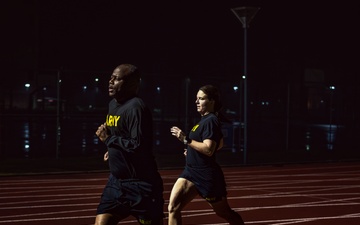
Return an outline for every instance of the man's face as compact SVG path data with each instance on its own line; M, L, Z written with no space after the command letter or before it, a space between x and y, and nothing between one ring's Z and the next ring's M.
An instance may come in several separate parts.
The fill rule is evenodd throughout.
M122 87L124 83L123 77L124 79L124 73L121 72L121 69L117 68L113 71L113 72L110 78L109 83L109 95L110 97L114 97L121 96L121 93L124 91Z

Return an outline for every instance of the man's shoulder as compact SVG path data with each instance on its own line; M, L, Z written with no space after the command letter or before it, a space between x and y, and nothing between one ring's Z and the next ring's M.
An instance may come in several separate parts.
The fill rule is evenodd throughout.
M134 97L128 100L128 104L131 104L141 106L145 106L145 104L142 98L138 97Z
M134 97L134 98L128 100L126 104L128 106L125 108L131 109L131 111L148 111L150 110L148 106L145 103L142 98L138 97Z

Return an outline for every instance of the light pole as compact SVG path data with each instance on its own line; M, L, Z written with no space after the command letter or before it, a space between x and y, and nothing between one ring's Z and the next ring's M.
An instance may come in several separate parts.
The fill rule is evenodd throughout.
M243 25L244 31L244 72L243 76L244 82L244 91L243 100L244 108L243 106L244 123L243 121L244 127L244 150L243 148L244 154L244 164L246 164L247 152L247 79L248 81L247 72L247 29L249 26L250 21L252 20L257 12L260 8L256 7L239 7L235 8L230 9L240 21ZM241 130L241 121L240 124L239 130ZM241 142L241 138L241 136L239 141ZM241 143L240 143L239 147L241 147Z
M335 89L335 86L331 86L329 87L330 95L330 108L329 121L328 138L328 150L332 150L333 148L333 144L335 132L336 127L334 130L332 129L333 123L333 97Z
M61 103L60 89L61 81L61 70L58 70L57 73L57 79L56 77L57 85L57 98L56 117L56 159L59 159L60 148L61 132L60 118L61 108L62 104Z

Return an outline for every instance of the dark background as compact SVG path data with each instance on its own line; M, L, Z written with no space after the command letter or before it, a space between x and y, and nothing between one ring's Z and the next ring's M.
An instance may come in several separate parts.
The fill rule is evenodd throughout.
M357 63L359 51L359 32L357 32L360 12L358 4L353 1L303 1L299 2L285 1L133 1L107 0L6 0L1 2L2 51L1 60L4 66L2 72L5 76L26 74L30 71L40 69L58 69L100 71L111 71L118 64L128 62L136 64L145 72L169 75L186 73L192 76L236 76L242 73L243 64L243 32L242 25L231 11L232 7L247 6L261 7L251 23L248 33L248 50L249 74L255 74L257 79L265 82L283 78L280 72L292 68L317 68L325 71L326 78L334 82L349 82L358 81Z
M331 2L309 1L294 2L290 1L177 1L53 0L6 0L1 2L0 24L1 28L1 59L0 106L2 123L0 127L0 156L11 150L27 157L31 156L25 146L31 136L32 152L37 151L37 155L53 155L56 141L56 103L56 75L61 70L61 100L67 103L61 111L62 133L67 138L62 140L63 155L74 153L71 149L74 145L78 154L98 154L101 150L93 131L104 117L107 105L107 80L114 68L121 63L132 63L138 66L143 73L141 94L153 110L155 121L156 148L164 152L175 151L171 137L167 136L170 125L179 124L188 127L194 124L198 118L193 102L197 87L210 82L220 87L229 116L236 122L241 120L242 82L240 78L244 70L244 30L241 23L231 11L233 7L248 6L261 8L250 23L247 36L249 103L249 156L264 161L268 159L283 160L287 157L297 160L297 153L305 154L306 159L352 158L359 145L357 138L360 130L359 109L360 85L358 68L360 35L358 31L360 12L358 3L351 1L335 1ZM234 137L228 142L241 142L236 126L229 125L226 131ZM48 105L35 104L40 99L49 101ZM23 90L26 82L31 83L31 90ZM234 93L232 88L239 84L240 91ZM100 109L89 113L89 106ZM100 77L100 83L94 83L95 76ZM309 154L310 145L316 154ZM82 88L85 82L88 88L86 92ZM335 91L330 90L330 86L336 87ZM14 151L13 142L18 145ZM329 151L337 154L329 156ZM266 154L256 155L259 151Z

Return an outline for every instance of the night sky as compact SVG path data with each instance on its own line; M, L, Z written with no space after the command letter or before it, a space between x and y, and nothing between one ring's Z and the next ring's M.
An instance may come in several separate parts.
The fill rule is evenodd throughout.
M134 63L146 72L169 76L173 74L186 74L192 76L237 76L243 69L244 32L241 23L230 10L234 7L247 6L261 7L248 28L248 55L249 71L266 80L277 79L279 71L292 71L296 68L312 68L324 70L326 75L335 81L340 73L351 83L351 76L358 76L357 66L359 55L359 31L360 11L356 1L321 1L321 4L314 1L219 1L182 0L162 1L78 0L7 0L2 2L1 24L3 28L3 51L1 59L4 64L4 73L25 74L30 70L43 69L56 70L60 68L69 70L110 71L120 63Z

